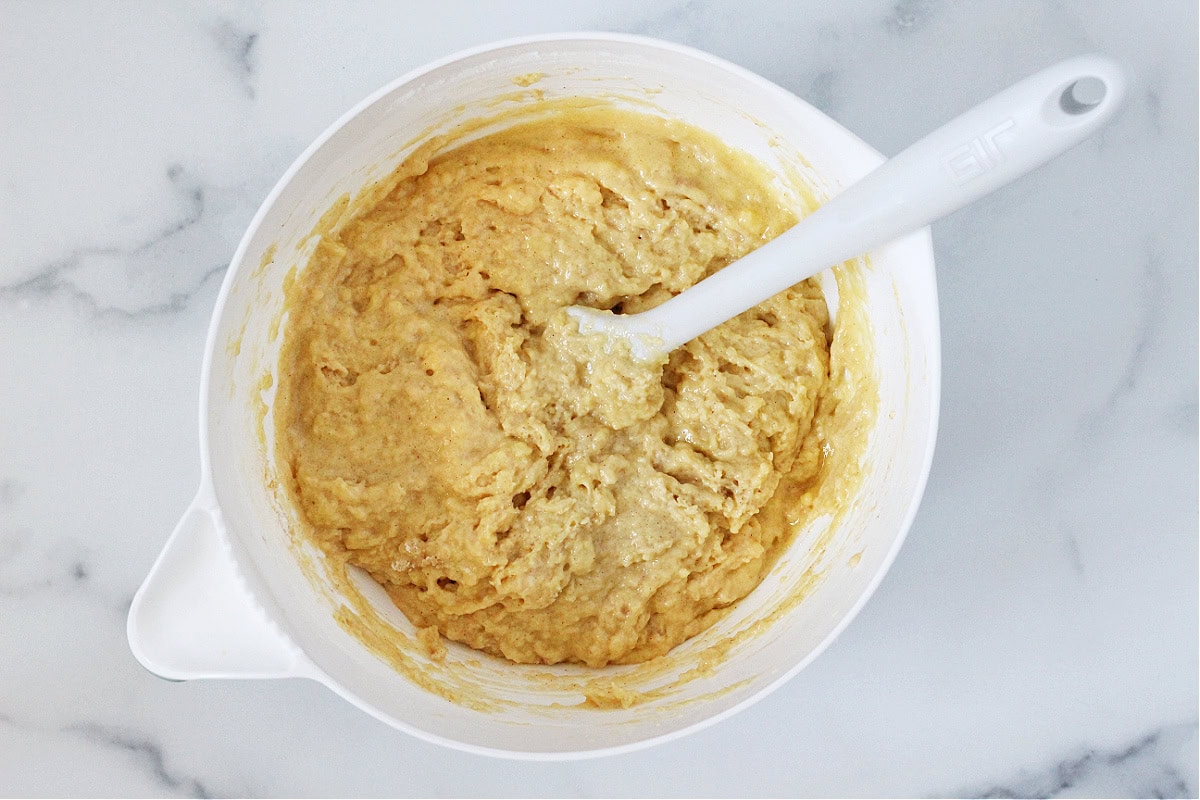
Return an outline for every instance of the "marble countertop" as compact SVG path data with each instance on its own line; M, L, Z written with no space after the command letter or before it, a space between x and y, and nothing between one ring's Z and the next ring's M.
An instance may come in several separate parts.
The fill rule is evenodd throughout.
M3 3L0 7L0 752L0 794L175 795L1092 795L1197 796L1197 11L1194 2L867 0L852 3L607 0L445 3ZM965 107L1058 58L1094 50L1122 59L1137 77L1124 114L1106 131L1022 182L935 226L944 338L944 395L939 445L923 506L897 563L860 617L814 665L760 704L703 732L642 753L577 763L531 764L475 757L426 744L383 726L311 681L165 683L138 667L124 640L128 603L198 483L196 411L202 341L224 269L259 202L306 144L359 98L414 66L467 46L528 32L595 28L648 34L705 48L762 74L809 100L889 154Z

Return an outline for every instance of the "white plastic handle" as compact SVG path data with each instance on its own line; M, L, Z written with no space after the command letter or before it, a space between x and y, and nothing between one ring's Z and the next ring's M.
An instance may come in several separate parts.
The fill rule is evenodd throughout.
M164 678L179 680L202 678L277 678L305 674L304 657L260 607L246 586L230 550L217 504L209 489L203 487L180 520L151 571L134 597L127 620L127 635L133 655L148 670Z
M627 338L642 357L668 352L781 291L836 264L920 228L1012 182L1074 146L1101 128L1121 105L1126 89L1125 75L1117 62L1092 54L1063 61L1020 82L976 106L901 152L780 236L654 309L634 315L618 316L572 307L571 311L583 330L600 330Z

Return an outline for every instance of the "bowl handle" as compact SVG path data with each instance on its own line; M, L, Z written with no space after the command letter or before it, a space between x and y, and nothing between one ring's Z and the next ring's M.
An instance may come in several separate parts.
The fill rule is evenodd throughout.
M201 678L277 678L307 674L305 656L267 615L248 589L231 552L218 506L209 487L203 485L176 527L131 604L127 622L127 635L133 655L150 672L173 681Z

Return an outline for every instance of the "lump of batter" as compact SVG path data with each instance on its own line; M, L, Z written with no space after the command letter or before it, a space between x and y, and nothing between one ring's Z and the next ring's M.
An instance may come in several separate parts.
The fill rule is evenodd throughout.
M660 363L636 366L627 358L581 357L580 336L563 310L573 303L631 313L652 307L781 233L796 220L761 165L693 127L651 116L601 107L558 111L432 156L416 154L348 222L327 233L291 289L276 408L279 457L305 528L329 557L366 569L416 626L519 663L633 663L657 656L708 626L759 583L788 528L778 506L795 502L818 475L823 445L814 422L830 379L825 298L813 282L798 285L693 341Z

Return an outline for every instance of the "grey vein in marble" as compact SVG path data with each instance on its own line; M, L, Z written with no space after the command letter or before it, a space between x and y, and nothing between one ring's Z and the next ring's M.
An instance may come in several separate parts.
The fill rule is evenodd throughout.
M687 0L671 6L626 28L630 32L639 34L670 38L677 37L684 41L691 41L705 33L698 25L698 21L706 14L709 4L706 0Z
M815 107L826 113L830 113L834 108L837 94L836 84L839 72L832 70L823 70L815 75L809 83L807 89L799 94L808 102Z
M56 588L56 584L50 579L22 584L12 584L0 583L0 597L7 599L24 598L37 593L51 591Z
M1122 373L1098 409L1081 423L1081 434L1089 436L1094 435L1096 430L1106 425L1111 416L1119 411L1119 405L1122 399L1139 386L1146 368L1147 356L1153 347L1161 341L1161 329L1162 309L1166 300L1168 291L1162 263L1162 256L1149 240L1146 245L1146 258L1140 281L1141 293L1135 339Z
M1082 578L1086 573L1082 552L1078 539L1073 530L1063 524L1063 536L1066 543L1066 547L1069 561L1074 572Z
M1131 797L1195 797L1198 790L1174 766L1182 754L1189 751L1195 756L1198 725L1193 722L1157 728L1125 746L1110 750L1087 748L1039 772L1026 772L1011 780L981 788L955 792L950 796L1000 798L1123 795Z
M937 0L899 0L892 8L884 23L887 30L890 34L905 35L913 33L934 16L940 4Z
M260 36L256 31L246 30L231 20L223 19L213 26L212 31L213 40L226 57L226 61L233 70L246 97L254 100L256 93L254 82L256 68L255 57L255 46Z
M14 503L21 497L24 492L24 485L15 479L10 478L0 479L0 504L9 505Z
M190 776L177 774L167 769L163 748L150 738L119 729L94 723L83 723L65 728L64 732L75 733L91 743L128 752L147 769L157 783L170 790L179 792L189 797L206 798L215 796L199 779Z
M1167 285L1160 255L1153 242L1147 241L1144 267L1141 272L1138 312L1132 346L1118 377L1101 401L1090 411L1083 415L1076 427L1073 445L1070 449L1076 464L1089 459L1099 434L1109 427L1113 418L1123 412L1122 405L1125 399L1141 385L1150 352L1161 343L1162 308L1167 298ZM1058 482L1063 476L1056 474L1052 477Z
M178 163L166 169L166 177L184 207L178 217L140 241L121 245L80 246L61 257L35 268L30 276L7 285L0 285L0 301L65 296L82 305L97 316L128 320L179 312L214 278L222 275L227 267L226 263L211 264L189 281L199 250L201 256L231 249L218 237L201 224L209 215L209 191ZM185 240L195 230L196 236Z
M89 577L86 563L81 554L82 549L77 544L70 547L71 552L66 559L57 559L49 547L35 552L28 546L36 540L34 532L27 528L0 531L0 597L23 597L38 592L61 588L67 585L83 583ZM48 567L48 563L59 562L56 566ZM63 542L56 542L54 546L61 546Z
M123 593L118 598L93 581L92 554L87 547L71 539L44 541L37 538L34 531L28 528L0 529L0 598L26 598L47 593L80 593L98 606L111 609L118 618L126 617L133 596ZM31 544L40 544L36 550Z
M250 794L245 792L212 791L206 783L198 778L169 768L163 746L147 735L125 728L91 722L82 722L63 726L52 729L21 721L9 714L0 711L0 724L14 729L33 731L45 734L62 734L77 737L92 745L128 753L136 764L158 785L165 790L189 797L206 798L217 796L236 796Z
M130 310L102 303L92 294L79 288L67 281L58 281L48 284L27 282L11 287L0 287L0 301L9 296L21 298L33 295L42 297L65 296L87 308L93 315L103 318L113 318L123 321L134 321L146 318L177 313L187 308L194 298L212 279L223 275L229 265L221 264L213 267L202 274L193 286L182 291L172 291L165 300L155 302Z
M1150 352L1161 343L1161 310L1167 298L1167 284L1160 256L1153 243L1148 241L1146 245L1145 266L1141 272L1139 306L1132 346L1118 377L1101 400L1080 417L1069 445L1037 475L1034 497L1038 497L1048 512L1066 483L1077 474L1080 466L1094 462L1098 448L1102 447L1104 432L1111 427L1115 418L1125 413L1124 403L1141 386ZM1082 577L1086 571L1074 525L1060 519L1055 525L1061 534L1073 570Z
M37 539L34 531L26 527L6 528L0 526L0 597L8 598L27 597L37 593L87 584L91 572L86 558L88 549L74 542L66 541L66 559L58 558L53 551L64 546L63 540L46 545L36 554L28 546ZM12 508L24 493L25 485L13 479L1 479L0 484L0 508ZM58 562L59 568L47 568L47 562Z
M1194 439L1200 436L1200 406L1195 393L1189 393L1178 400L1165 415L1164 419L1167 429L1171 432L1187 436Z
M1162 114L1162 100L1157 90L1152 85L1145 88L1144 97L1144 103L1146 107L1150 124L1155 134L1162 135L1163 131Z

